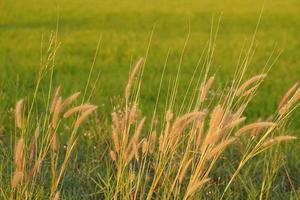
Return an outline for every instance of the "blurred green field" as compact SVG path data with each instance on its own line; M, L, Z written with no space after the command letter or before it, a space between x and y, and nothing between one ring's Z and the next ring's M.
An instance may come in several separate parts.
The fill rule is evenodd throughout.
M151 31L155 26L144 77L142 92L142 99L145 111L153 105L162 69L168 50L170 50L170 56L167 68L167 76L175 75L190 23L191 33L183 61L179 96L183 94L198 60L209 38L213 18L216 28L216 22L222 12L220 27L213 62L213 72L217 73L219 82L224 83L231 78L243 45L248 46L259 17L263 2L258 0L252 1L229 0L223 1L199 1L195 0L183 1L112 1L88 0L90 1L73 0L53 1L39 0L13 1L5 0L0 2L0 66L1 72L2 98L9 98L11 105L19 98L29 93L34 87L34 79L39 66L41 54L41 40L45 44L51 31L55 30L58 17L58 34L61 46L58 52L54 81L56 85L61 83L66 91L82 90L85 85L100 34L102 37L99 54L95 67L93 79L100 73L100 82L94 97L97 103L102 104L106 113L110 111L110 98L122 94L123 87L131 64L139 57L145 55ZM260 71L275 48L276 53L282 50L282 54L272 69L268 78L255 99L249 114L266 116L276 108L276 103L285 90L295 81L299 81L300 75L299 35L300 31L300 2L296 0L278 1L265 1L263 14L256 38L256 51L250 69L251 75Z

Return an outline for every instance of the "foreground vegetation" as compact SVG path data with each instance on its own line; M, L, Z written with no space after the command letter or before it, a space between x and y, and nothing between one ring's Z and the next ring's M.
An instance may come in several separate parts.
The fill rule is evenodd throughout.
M124 96L117 99L109 121L105 121L93 114L99 107L89 103L93 90L88 92L89 85L95 88L88 78L81 102L77 99L81 93L77 92L66 98L62 98L60 85L53 92L53 79L56 53L59 45L55 34L49 39L49 48L42 60L42 67L37 78L34 94L18 101L13 109L15 126L7 126L10 134L2 132L1 161L1 199L10 199L142 199L265 199L286 198L295 199L299 197L297 183L290 174L284 156L284 149L279 145L284 142L289 142L289 147L293 148L291 141L295 141L298 137L288 134L287 124L293 111L300 105L300 88L297 82L282 97L274 114L266 119L259 119L253 122L246 120L245 111L260 85L266 77L271 66L265 67L261 73L246 80L245 78L253 52L253 42L240 60L232 81L223 89L215 87L215 76L210 76L212 56L214 49L214 38L209 42L207 51L204 51L203 65L197 66L190 80L183 98L177 98L182 65L178 64L177 73L170 85L164 113L158 112L158 104L162 104L160 97L163 80L165 79L165 67L161 79L160 86L157 91L156 104L148 118L143 116L139 108L145 62L145 58L140 58L132 68L124 92ZM82 124L92 115L94 116L88 125L82 129ZM91 152L90 142L83 139L85 136L95 144ZM49 91L43 91L42 86L48 82ZM279 185L278 178L283 182L286 186ZM197 74L198 66L202 72ZM93 74L93 66L89 73ZM285 175L277 175L283 171ZM294 155L294 159L300 159ZM77 102L77 106L72 105Z

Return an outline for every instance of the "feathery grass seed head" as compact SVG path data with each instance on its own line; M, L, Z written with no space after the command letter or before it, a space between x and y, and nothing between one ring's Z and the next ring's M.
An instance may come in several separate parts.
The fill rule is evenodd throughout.
M50 113L53 113L58 99L59 98L61 86L58 86L55 91L55 92L50 108Z
M77 128L86 120L89 115L97 109L97 106L94 106L94 107L87 110L82 113L81 115L76 121L74 125L75 128Z
M23 109L24 99L19 100L16 104L15 109L15 114L16 126L20 129L24 128L23 127Z
M133 82L137 75L141 65L142 65L142 64L144 60L143 58L140 58L133 68L131 73L130 74L125 90L125 98L128 99L131 94L131 90Z
M236 95L238 96L242 95L242 94L246 96L245 94L245 90L251 85L258 82L262 81L267 75L268 74L258 74L260 75L253 76L253 77L249 79L240 86L237 90Z

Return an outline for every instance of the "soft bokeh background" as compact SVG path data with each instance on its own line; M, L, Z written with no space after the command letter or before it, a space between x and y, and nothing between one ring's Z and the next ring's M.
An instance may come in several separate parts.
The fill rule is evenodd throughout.
M191 33L183 60L179 96L182 96L199 58L210 36L210 32L213 18L215 29L217 21L221 14L221 22L213 62L213 72L217 73L219 83L225 83L231 78L243 45L248 46L258 21L261 10L264 5L262 18L255 41L256 50L248 76L259 72L262 68L273 51L282 53L256 97L248 112L249 116L255 117L259 115L265 117L275 109L279 98L287 88L300 79L300 23L300 0L268 0L264 1L254 0L241 1L237 0L211 1L207 0L163 0L159 1L153 0L144 1L134 0L128 1L108 0L63 0L59 1L33 0L1 0L0 5L0 67L1 101L6 103L1 106L10 107L18 99L26 95L32 91L41 56L41 44L45 45L51 31L55 30L58 18L58 34L61 46L58 52L54 81L55 85L62 84L65 92L80 90L84 88L93 59L99 36L102 36L100 50L93 75L93 81L100 72L100 81L92 100L101 105L104 114L108 114L111 109L111 97L121 95L127 78L130 64L145 54L147 47L151 30L155 27L145 71L142 92L142 105L145 112L153 106L161 73L166 56L170 49L170 55L167 71L167 75L163 92L166 93L169 77L175 75L190 23ZM296 119L295 126L300 121Z

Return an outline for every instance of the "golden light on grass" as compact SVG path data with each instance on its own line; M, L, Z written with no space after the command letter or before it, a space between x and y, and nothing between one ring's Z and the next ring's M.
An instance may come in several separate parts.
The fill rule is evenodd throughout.
M22 171L23 169L23 155L24 143L24 139L22 138L20 138L17 142L15 149L15 155L14 159L16 167L16 168L18 171Z
M92 114L97 108L97 106L95 106L83 112L81 115L76 121L74 125L75 128L77 128L86 120L88 116Z
M60 95L61 86L58 86L55 91L54 95L50 108L50 112L53 113L58 99Z
M114 129L113 132L112 137L115 151L118 152L119 152L120 147L120 143L118 134L117 130Z
M133 136L132 139L137 141L141 133L144 126L144 125L146 118L144 117L139 123Z
M210 89L212 85L214 80L214 76L213 76L208 79L208 80L200 89L199 101L202 102L204 102L205 98L206 98L207 94Z
M245 140L251 140L260 139L257 144L262 145L261 148L275 143L294 139L294 137L281 137L270 139L269 135L279 129L278 120L273 122L267 121L261 121L241 126L247 118L242 115L248 105L247 101L250 100L260 84L265 78L267 74L260 74L253 77L245 82L235 91L229 96L222 97L217 103L212 102L208 109L200 110L211 89L214 77L210 77L201 87L198 102L195 103L195 109L191 106L186 113L182 112L177 116L173 113L171 108L166 109L162 123L157 132L156 123L151 122L149 133L143 127L147 127L145 117L139 120L141 114L138 110L138 105L134 99L133 103L129 101L130 88L138 70L134 68L127 85L125 94L126 106L112 112L112 143L113 147L109 154L116 167L115 177L116 185L114 189L114 197L123 197L130 193L124 185L124 177L131 177L131 173L137 172L135 178L130 181L135 186L133 198L138 198L139 193L148 200L152 199L156 191L159 198L161 194L166 199L170 199L173 197L179 199L189 199L204 187L210 180L209 175L224 151L232 146L245 133L260 129L261 137L254 138L245 134ZM232 179L238 174L240 167L244 165L249 159L256 155L259 149L254 145L247 155L240 161L241 163L232 177ZM288 101L296 99L297 90ZM227 105L222 98L234 101ZM244 102L239 102L240 98L236 98L236 96L244 96ZM152 176L149 183L147 178L150 173ZM207 113L210 113L210 118L207 117ZM149 184L149 189L144 187ZM155 143L158 136L158 144ZM168 180L167 184L162 180ZM153 115L153 120L157 117ZM266 133L262 131L266 129ZM187 184L184 180L188 180ZM234 102L235 99L238 103Z
M154 153L155 149L156 142L157 138L157 134L156 131L152 131L151 135L150 136L149 149L149 153L152 154Z
M19 100L16 104L15 109L15 114L16 126L20 129L24 128L23 127L23 109L24 99Z
M116 161L117 158L115 152L111 150L110 152L110 156L112 160L112 161Z
M60 192L56 192L54 196L53 200L60 200Z
M186 192L184 199L187 199L193 195L195 195L193 194L206 184L211 180L209 178L205 178L205 179L200 180L194 183Z
M237 140L235 139L237 138L232 138L222 141L212 149L209 153L207 157L207 159L211 159L215 156L223 152L223 151L226 147L230 145Z
M79 112L83 112L87 110L96 107L93 105L89 104L86 104L82 105L71 108L64 113L63 117L66 118L67 118L74 114Z
M138 160L139 162L139 147L136 140L134 138L131 143L132 143L132 151L137 162Z
M140 58L135 65L132 70L129 77L126 87L125 91L125 95L126 99L128 99L131 93L131 90L133 82L136 77L141 66L144 60L143 58Z
M221 132L224 132L229 130L237 126L246 120L246 117L242 117L237 119L236 119L230 122L223 127L222 126Z
M53 152L57 152L59 148L59 141L58 137L56 133L54 133L52 138L51 145L51 149Z
M224 114L224 111L221 105L217 105L213 110L211 114L209 124L209 128L203 144L202 146L202 150L200 151L204 152L207 146L207 145L211 145L215 143L219 138L220 135L218 130L219 130Z
M24 176L24 173L21 171L16 171L13 175L13 177L11 181L11 187L14 189L19 185L22 180Z
M256 86L254 86L251 88L247 90L246 89L250 86L255 83L262 81L267 75L268 74L260 74L255 76L254 76L245 82L237 89L236 94L237 96L242 95L242 96L246 96L250 93L254 91ZM246 93L245 91L246 90Z
M251 130L260 128L260 129L262 128L275 127L277 124L273 122L258 122L254 123L246 125L238 130L237 131L235 134L235 136L240 136L244 133Z
M294 93L288 101L287 100L284 101L287 101L279 110L279 114L282 115L286 114L291 108L300 98L300 86Z
M297 139L297 137L288 135L283 135L281 136L277 136L269 139L264 142L261 146L262 147L267 147L281 142L286 141L293 140Z
M139 111L137 103L134 103L131 107L129 113L129 117L130 123L134 123L138 118L139 114Z
M285 105L288 100L288 99L295 91L298 87L299 83L295 83L284 95L281 99L279 103L278 104L278 108L279 110Z
M73 94L67 98L62 102L62 109L65 109L67 107L79 97L80 93L81 92L77 92Z
M62 97L59 97L55 104L53 112L52 122L52 126L55 130L57 127L59 119L59 115L62 109Z
M36 152L36 148L38 139L40 132L40 128L38 127L35 129L34 136L33 140L31 144L30 151L29 163L31 163L33 160Z
M148 142L146 138L143 138L142 141L142 154L145 155L146 154L148 150L148 145L149 147Z
M192 158L190 158L186 163L185 162L181 171L178 179L180 184L181 182L182 184L182 182L185 176L190 165L192 161Z

